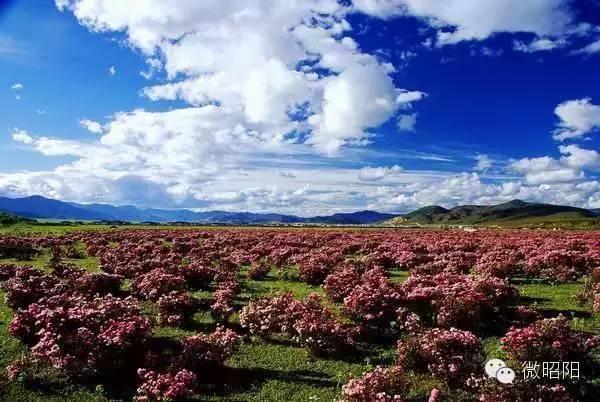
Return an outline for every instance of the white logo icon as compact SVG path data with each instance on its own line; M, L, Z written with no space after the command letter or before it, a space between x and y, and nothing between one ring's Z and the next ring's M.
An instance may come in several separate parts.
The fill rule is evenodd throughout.
M514 381L515 377L515 373L512 369L507 367L504 367L497 371L496 377L498 381L504 384L510 384Z
M499 359L492 359L487 362L485 366L485 370L486 374L490 377L496 378L496 374L499 369L503 367L506 367L506 363L503 360Z
M491 359L486 363L485 367L485 371L487 375L491 378L495 378L501 383L506 384L510 384L514 381L515 377L515 372L511 368L507 367L505 362L500 359Z

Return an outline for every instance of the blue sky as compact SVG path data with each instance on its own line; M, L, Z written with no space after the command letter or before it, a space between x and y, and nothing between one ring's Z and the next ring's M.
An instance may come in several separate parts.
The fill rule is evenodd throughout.
M453 0L442 3L430 0L317 0L278 2L273 0L177 1L144 0L142 5L98 0L0 1L0 122L0 195L15 196L38 194L65 200L161 207L291 212L303 215L364 209L400 212L429 204L493 203L514 198L600 208L598 134L600 119L600 1Z

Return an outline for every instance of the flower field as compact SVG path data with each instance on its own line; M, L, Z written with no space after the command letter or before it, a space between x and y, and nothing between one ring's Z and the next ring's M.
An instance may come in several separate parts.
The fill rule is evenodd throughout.
M4 300L0 310L0 362L5 368L0 384L0 400L126 400L149 401L203 400L438 401L589 401L600 399L600 354L600 231L496 231L253 229L122 229L70 232L57 235L5 234L0 237L0 280ZM522 369L527 362L579 362L578 378L523 378ZM493 357L503 359L517 373L513 384L503 384L485 374L485 362Z

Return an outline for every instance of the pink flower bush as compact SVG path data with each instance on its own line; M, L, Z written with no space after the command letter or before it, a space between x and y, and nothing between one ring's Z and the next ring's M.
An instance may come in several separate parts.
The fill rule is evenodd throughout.
M556 402L574 402L578 399L573 398L565 386L561 384L554 384L550 383L546 384L534 383L529 381L525 382L518 378L511 384L503 384L492 378L484 377L477 377L473 376L466 381L469 388L473 393L478 401L486 402L505 401L536 401L543 402L547 401Z
M483 366L483 353L480 339L470 332L453 328L449 329L433 328L417 334L398 343L398 363L403 367L412 369L418 372L428 372L435 377L452 384L461 382L475 372L480 371Z
M518 291L501 279L490 277L473 277L469 275L442 273L433 276L427 275L410 276L401 286L406 295L406 300L418 310L424 316L432 320L438 325L446 327L456 327L470 329L485 323L489 324L498 319L505 310L518 299Z
M502 339L503 348L511 359L519 362L532 361L575 361L583 363L590 360L589 353L598 346L599 339L572 330L569 321L562 315L556 318L539 320L526 327L520 328L512 327Z
M248 277L253 280L259 281L265 279L271 270L271 266L268 261L261 260L259 261L253 262L251 268L248 273Z
M148 321L141 317L137 304L131 299L123 300L110 296L99 297L91 300L80 296L71 296L60 294L30 305L27 309L18 311L11 322L9 332L32 346L31 350L33 357L48 363L58 369L75 376L95 375L121 366L126 360L134 362L136 353L140 350L150 330Z
M160 324L174 326L184 326L188 324L191 318L198 309L198 302L184 292L172 292L159 298L157 303L158 313L158 321Z
M302 345L308 348L313 355L331 354L355 347L358 332L357 328L349 325L344 325L335 318L331 312L322 306L320 297L315 294L311 294L304 300L296 304L296 311L294 315L297 319L292 326L293 331L292 336Z
M334 267L342 261L341 255L337 254L318 253L318 252L309 255L299 263L299 272L300 280L309 284L316 285L322 284L329 273L333 271Z
M192 396L195 392L197 378L195 374L187 370L182 370L174 374L170 373L158 373L154 371L145 369L139 369L138 374L141 381L134 399L139 402L167 402L183 400Z
M182 340L182 363L185 368L195 371L209 366L220 365L235 352L240 340L239 336L233 331L219 326L212 334L201 334L188 337Z
M278 333L289 333L294 323L297 319L298 303L293 297L291 293L285 293L278 296L270 298L264 298L249 302L240 312L240 322L243 328L246 328L250 334L264 337Z
M344 308L350 316L363 323L366 327L377 328L387 328L396 317L396 312L400 305L403 299L403 294L390 283L388 279L382 271L378 269L374 269L364 273L361 278L361 283L352 290L348 296L344 298Z
M162 296L175 291L185 291L186 282L182 277L171 274L161 269L156 269L134 279L131 283L132 290L135 294L148 300L157 301Z
M348 402L362 402L366 401L381 402L403 401L406 396L408 389L408 384L405 378L404 371L400 366L394 366L387 368L378 367L371 372L365 374L359 378L350 380L347 384L343 386L343 401Z
M333 300L340 303L360 282L360 277L356 270L353 266L349 265L339 269L327 276L324 282L324 289L326 294Z

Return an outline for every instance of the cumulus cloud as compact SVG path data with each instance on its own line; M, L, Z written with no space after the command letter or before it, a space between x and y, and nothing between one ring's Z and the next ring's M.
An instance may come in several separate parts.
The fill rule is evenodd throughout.
M600 52L600 39L590 43L584 47L573 52L575 54L594 54Z
M96 134L101 134L103 131L102 125L98 122L86 119L84 119L79 121L80 125L89 131Z
M354 6L360 11L381 18L388 18L400 15L408 15L424 19L437 30L437 45L445 45L467 40L484 40L495 33L504 32L529 32L541 36L555 36L563 34L568 31L573 19L567 0L530 1L512 0L449 0L445 1L431 0L354 0Z
M23 84L19 83L16 83L11 86L11 89L15 91L19 91L23 89L24 88Z
M149 0L143 8L111 2L97 2L93 0L62 0L56 3L59 9L72 11L81 23L94 31L113 32L124 31L131 45L141 50L147 57L149 71L143 73L147 78L163 67L169 82L146 88L141 92L151 100L170 100L181 99L193 106L216 105L235 117L235 123L245 127L252 126L257 132L275 130L293 141L305 141L324 154L335 156L346 145L366 144L372 130L391 118L398 110L421 98L423 93L405 91L395 86L389 74L394 71L394 67L361 50L356 42L345 33L352 29L345 17L351 8L335 0L312 0L289 2L232 0L225 3L213 0L200 2L186 1L170 6L159 0Z
M109 75L111 76L115 76L116 74L116 70L115 66L110 66L108 70Z
M528 43L521 41L513 41L513 49L520 52L531 53L545 51L550 51L559 48L561 48L567 45L567 41L564 39L538 38Z
M395 165L391 167L365 167L359 170L358 174L358 178L363 181L378 181L390 176L396 175L403 171L399 165Z
M593 104L590 98L582 98L584 99L571 100L563 102L556 107L554 112L560 119L558 126L553 135L554 139L561 141L582 137L600 128L600 106Z
M493 164L491 159L488 155L484 154L477 154L475 158L477 163L476 164L474 168L475 171L482 172L487 170L492 167L492 163Z
M510 164L510 169L525 175L527 183L535 185L554 183L568 183L583 179L585 174L579 168L566 165L555 159L547 156L535 158L526 158L515 161Z
M14 141L19 142L25 144L32 144L33 142L33 138L24 130L14 129L12 134L11 136Z

